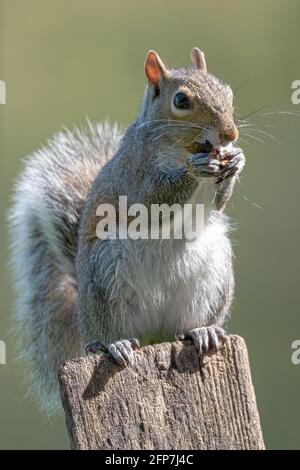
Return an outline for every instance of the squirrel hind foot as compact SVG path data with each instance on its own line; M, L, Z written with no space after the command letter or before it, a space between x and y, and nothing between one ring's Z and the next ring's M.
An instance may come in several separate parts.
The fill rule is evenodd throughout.
M196 328L185 333L183 339L188 339L192 341L196 348L200 356L201 356L212 350L213 351L217 351L221 347L225 340L226 334L224 329L216 325L211 325L211 326Z
M139 340L135 338L131 338L129 339L124 339L113 342L107 346L103 342L98 340L90 342L86 345L85 350L87 355L91 353L94 354L100 352L108 354L118 365L127 366L132 364L134 359L134 351L140 348Z

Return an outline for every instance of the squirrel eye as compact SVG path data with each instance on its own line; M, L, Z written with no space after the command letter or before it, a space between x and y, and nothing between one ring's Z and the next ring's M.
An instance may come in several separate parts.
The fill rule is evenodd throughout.
M174 104L176 108L183 109L187 109L190 107L190 103L188 97L182 92L180 92L176 94L174 98Z

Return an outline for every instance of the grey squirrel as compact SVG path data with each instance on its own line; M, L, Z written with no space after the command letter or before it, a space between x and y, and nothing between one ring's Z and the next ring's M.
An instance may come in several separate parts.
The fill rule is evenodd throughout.
M107 351L118 364L129 365L134 359L134 350L139 347L139 341L146 343L150 338L173 339L179 334L193 341L200 354L217 347L224 338L223 324L229 313L234 291L231 242L228 237L229 222L223 211L245 162L243 151L231 145L239 136L234 120L233 94L231 88L207 72L204 54L197 48L192 48L192 66L175 70L166 67L156 52L149 50L145 63L145 71L148 82L138 117L124 132L114 125L88 123L87 129L60 132L28 160L16 185L10 215L11 255L18 294L16 332L21 356L29 366L25 371L30 395L37 396L43 410L50 413L56 410L59 403L57 368L59 363L87 352ZM128 203L161 204L205 204L205 229L189 247L185 240L101 240L96 236L97 208L101 203L111 203L117 208L119 195L127 195ZM226 159L218 158L222 151L228 148Z

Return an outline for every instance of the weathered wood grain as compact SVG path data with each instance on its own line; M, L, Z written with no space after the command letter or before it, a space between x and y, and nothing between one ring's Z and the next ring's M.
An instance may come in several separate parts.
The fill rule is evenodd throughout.
M264 445L250 372L246 347L243 339L237 336L228 336L223 348L216 353L206 357L200 362L194 347L189 343L165 343L153 346L147 346L136 353L135 363L132 367L124 368L113 363L109 358L101 356L87 357L69 361L60 367L59 376L62 399L72 449L263 449Z

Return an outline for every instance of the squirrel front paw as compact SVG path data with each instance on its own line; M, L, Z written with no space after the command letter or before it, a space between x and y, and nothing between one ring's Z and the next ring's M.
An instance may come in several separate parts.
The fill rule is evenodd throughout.
M225 165L221 167L220 177L217 182L219 183L228 178L239 175L243 169L245 165L245 157L243 152L242 149L238 148L234 148L234 151L232 152L228 161Z
M196 328L185 333L180 339L190 339L195 346L198 352L201 356L211 350L217 351L223 343L225 339L226 334L223 328L216 325L210 325L212 326Z
M140 348L139 342L135 337L130 339L122 339L105 346L104 343L98 340L88 343L85 348L86 354L101 352L109 354L113 358L116 363L120 365L127 366L133 363L134 357L134 351Z
M186 162L188 169L192 172L194 176L201 177L221 177L221 165L219 160L213 158L213 156L206 153L196 153L188 156Z

